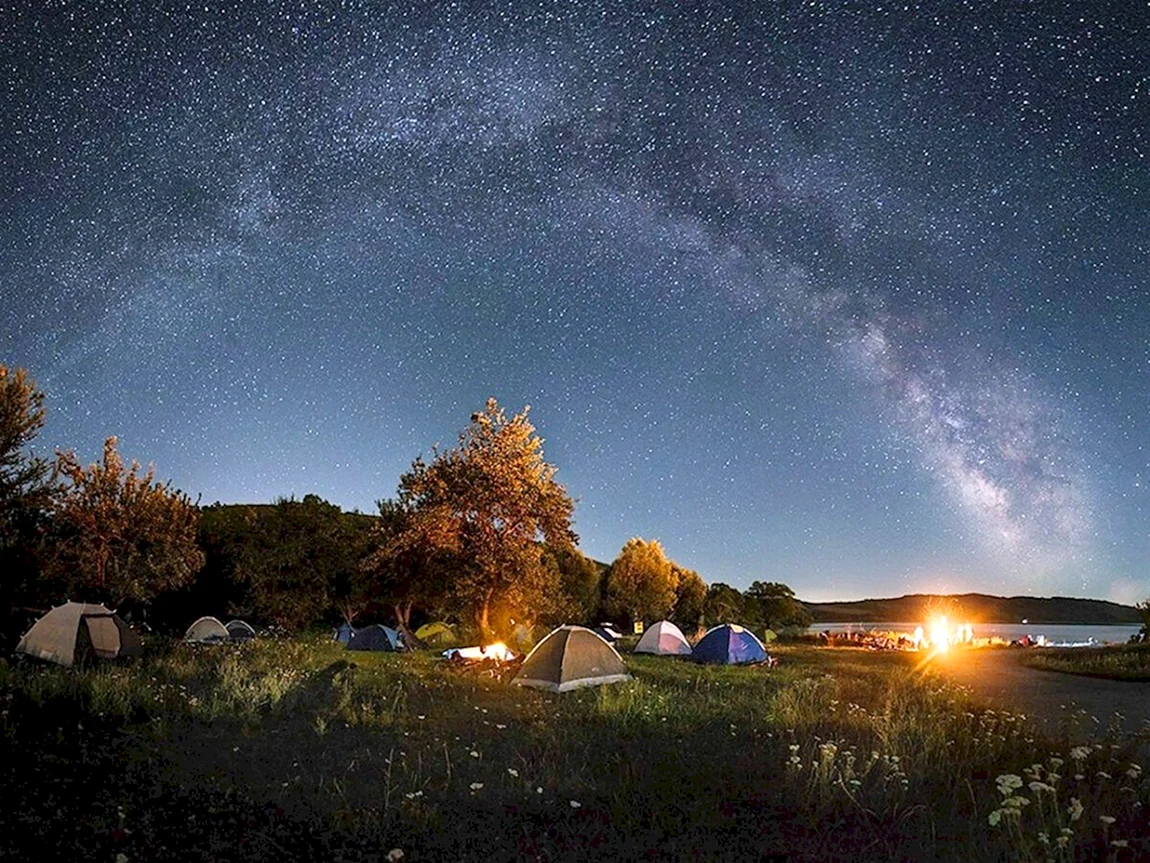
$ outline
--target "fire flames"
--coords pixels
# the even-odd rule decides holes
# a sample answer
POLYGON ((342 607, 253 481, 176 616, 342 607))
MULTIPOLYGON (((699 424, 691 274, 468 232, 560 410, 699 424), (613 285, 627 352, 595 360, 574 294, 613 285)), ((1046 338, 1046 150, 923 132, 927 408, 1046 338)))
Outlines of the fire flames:
POLYGON ((515 659, 515 655, 503 642, 496 642, 490 645, 459 648, 445 651, 445 655, 449 655, 464 660, 494 660, 502 662, 510 661, 515 659))
POLYGON ((931 648, 940 653, 947 652, 952 645, 972 644, 974 640, 973 629, 969 623, 953 626, 949 623, 946 615, 939 615, 934 617, 928 622, 926 631, 922 626, 916 628, 913 639, 916 649, 931 648))

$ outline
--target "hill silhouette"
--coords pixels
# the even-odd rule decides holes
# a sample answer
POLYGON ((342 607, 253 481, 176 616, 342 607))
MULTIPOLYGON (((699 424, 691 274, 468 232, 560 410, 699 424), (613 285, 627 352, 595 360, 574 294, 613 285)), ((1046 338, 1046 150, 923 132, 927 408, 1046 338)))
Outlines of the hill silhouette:
POLYGON ((976 593, 950 595, 913 594, 900 597, 843 602, 802 602, 812 614, 816 623, 845 623, 908 622, 921 621, 933 614, 944 614, 956 621, 960 619, 985 623, 1018 623, 1024 621, 1034 624, 1141 624, 1141 617, 1137 608, 1108 601, 1067 597, 995 596, 976 593))

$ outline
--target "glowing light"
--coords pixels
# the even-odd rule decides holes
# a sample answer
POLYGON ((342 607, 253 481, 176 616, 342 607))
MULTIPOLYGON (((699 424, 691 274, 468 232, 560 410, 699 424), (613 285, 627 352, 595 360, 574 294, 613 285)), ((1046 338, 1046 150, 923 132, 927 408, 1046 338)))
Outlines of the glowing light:
POLYGON ((503 642, 497 642, 490 645, 448 649, 442 654, 448 658, 455 658, 469 660, 482 660, 487 659, 505 662, 515 659, 515 655, 503 642))
POLYGON ((494 659, 500 661, 509 661, 515 658, 515 654, 502 642, 496 642, 483 648, 485 658, 494 659))
POLYGON ((913 642, 917 650, 927 646, 938 652, 947 652, 951 646, 960 645, 975 645, 973 628, 969 623, 965 623, 951 627, 946 615, 938 615, 928 621, 926 630, 921 626, 917 627, 914 633, 913 642))
POLYGON ((933 619, 930 624, 930 643, 938 652, 944 652, 948 649, 950 641, 947 630, 947 617, 944 615, 933 619))

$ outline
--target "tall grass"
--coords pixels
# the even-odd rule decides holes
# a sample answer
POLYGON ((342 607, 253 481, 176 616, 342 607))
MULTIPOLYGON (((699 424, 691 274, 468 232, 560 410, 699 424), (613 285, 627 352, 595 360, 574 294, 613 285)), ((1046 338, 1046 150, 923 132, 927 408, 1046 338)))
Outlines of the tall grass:
MULTIPOLYGON (((511 688, 498 680, 466 674, 428 655, 350 654, 327 642, 296 639, 199 649, 169 644, 135 664, 80 670, 0 665, 0 719, 12 746, 45 746, 36 718, 67 705, 81 724, 97 718, 127 734, 116 755, 165 764, 163 775, 143 774, 137 781, 165 788, 204 787, 304 819, 321 818, 332 835, 377 840, 401 830, 410 848, 432 858, 455 857, 478 843, 499 856, 581 857, 573 849, 594 847, 678 859, 686 849, 699 849, 699 859, 735 859, 793 849, 812 859, 1057 859, 1075 854, 1115 858, 1150 850, 1144 811, 1150 800, 1140 768, 1119 740, 1055 743, 1019 714, 988 710, 904 656, 807 647, 780 647, 780 668, 714 668, 658 657, 628 657, 634 681, 557 696, 511 688), (838 824, 838 842, 826 826, 838 824)), ((126 823, 152 823, 148 808, 137 793, 120 801, 126 823)))
POLYGON ((1029 651, 1024 660, 1025 664, 1037 668, 1089 676, 1135 681, 1150 681, 1150 644, 1136 644, 1090 648, 1047 648, 1029 651))

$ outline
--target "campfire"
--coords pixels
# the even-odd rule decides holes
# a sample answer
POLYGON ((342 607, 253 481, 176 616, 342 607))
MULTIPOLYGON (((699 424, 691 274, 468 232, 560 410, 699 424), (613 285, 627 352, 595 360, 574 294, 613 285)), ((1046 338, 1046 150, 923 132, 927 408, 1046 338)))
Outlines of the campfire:
POLYGON ((968 623, 955 626, 949 624, 947 615, 937 615, 930 620, 928 624, 929 629, 925 631, 922 626, 917 627, 913 636, 914 649, 932 649, 936 652, 946 652, 953 645, 971 645, 974 641, 973 627, 968 623))
POLYGON ((444 656, 450 659, 462 661, 484 661, 507 662, 513 661, 518 657, 502 642, 496 642, 490 645, 459 648, 454 648, 444 651, 444 656))

